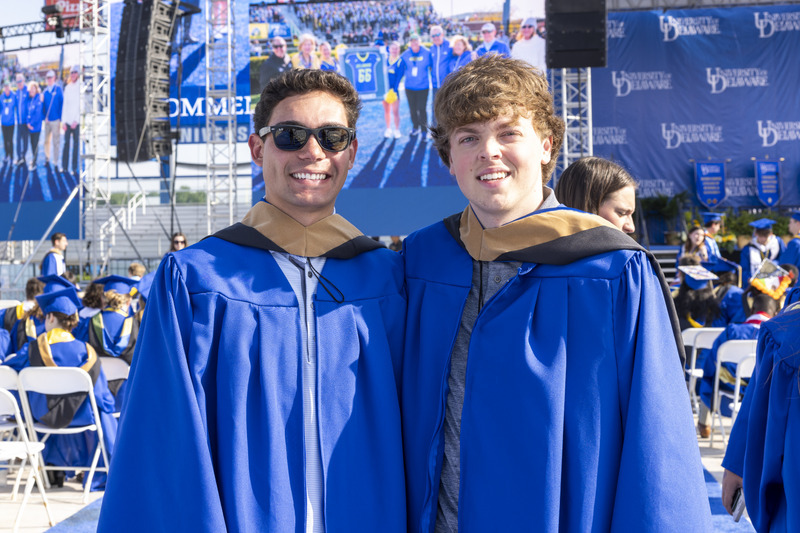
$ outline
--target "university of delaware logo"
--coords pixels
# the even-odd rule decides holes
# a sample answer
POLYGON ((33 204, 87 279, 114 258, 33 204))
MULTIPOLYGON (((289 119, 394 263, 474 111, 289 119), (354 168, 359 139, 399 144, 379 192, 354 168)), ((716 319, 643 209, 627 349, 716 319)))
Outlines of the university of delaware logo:
POLYGON ((672 90, 672 74, 664 71, 638 72, 612 71, 612 83, 616 90, 616 97, 622 97, 627 96, 632 91, 672 90))
POLYGON ((624 21, 619 20, 607 19, 607 39, 620 39, 625 38, 625 30, 624 21))
POLYGON ((755 26, 759 33, 759 38, 769 38, 773 36, 775 32, 800 31, 800 12, 786 13, 754 12, 755 26))
POLYGON ((757 123, 758 133, 762 140, 762 147, 770 147, 782 141, 800 141, 800 121, 780 122, 776 122, 769 120, 763 121, 759 120, 757 123))
POLYGON ((593 145, 628 145, 627 134, 627 129, 614 126, 610 127, 597 127, 593 128, 593 145))
POLYGON ((718 94, 723 92, 728 88, 751 87, 768 87, 768 71, 764 69, 752 68, 733 68, 725 69, 718 67, 706 68, 707 74, 707 81, 711 88, 711 94, 718 94))
POLYGON ((666 149, 675 149, 684 144, 703 143, 723 143, 722 126, 714 124, 690 124, 662 123, 661 127, 666 149))
POLYGON ((721 34, 720 27, 720 19, 711 16, 693 17, 675 17, 666 15, 664 16, 659 16, 659 21, 660 29, 664 35, 663 42, 669 42, 674 41, 682 36, 705 35, 716 35, 721 34))

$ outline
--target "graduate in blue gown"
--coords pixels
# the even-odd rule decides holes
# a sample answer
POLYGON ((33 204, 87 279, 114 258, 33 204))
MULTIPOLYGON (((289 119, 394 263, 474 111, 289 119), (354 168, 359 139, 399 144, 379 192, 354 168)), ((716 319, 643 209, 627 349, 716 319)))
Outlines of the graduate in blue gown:
POLYGON ((800 531, 800 508, 796 503, 800 498, 800 396, 798 386, 800 374, 800 308, 794 307, 762 325, 757 352, 757 364, 731 435, 723 465, 727 471, 723 483, 723 503, 729 508, 734 489, 743 484, 746 507, 755 528, 759 533, 800 531))
MULTIPOLYGON (((99 356, 120 358, 130 365, 133 357, 140 321, 136 320, 131 308, 132 293, 139 282, 135 280, 121 276, 113 275, 95 280, 94 282, 103 286, 105 306, 100 312, 93 315, 87 322, 85 333, 87 342, 96 350, 99 356)), ((108 384, 115 397, 116 411, 121 411, 128 389, 127 380, 114 380, 108 384)))
POLYGON ((715 236, 721 227, 722 215, 719 213, 709 212, 705 212, 701 214, 703 218, 704 236, 704 240, 708 256, 708 262, 714 262, 723 258, 715 238, 715 236))
POLYGON ((432 129, 437 149, 470 203, 464 211, 410 235, 403 243, 409 304, 403 378, 404 449, 406 462, 410 532, 542 531, 547 532, 621 531, 710 531, 710 511, 681 363, 682 346, 667 286, 653 258, 626 235, 599 217, 560 206, 551 190, 542 186, 554 168, 564 127, 555 115, 545 79, 523 62, 494 56, 476 59, 449 77, 437 95, 435 110, 438 126, 432 129))
POLYGON ((742 276, 743 284, 749 281, 758 271, 761 264, 764 259, 769 259, 777 263, 786 246, 783 240, 774 235, 772 231, 772 227, 776 222, 773 220, 764 218, 753 221, 749 224, 754 230, 751 242, 742 249, 740 259, 740 264, 742 268, 742 276))
MULTIPOLYGON (((778 312, 778 302, 767 294, 759 293, 753 298, 752 313, 742 324, 729 324, 720 334, 714 342, 710 351, 705 350, 703 367, 703 375, 699 387, 699 396, 702 402, 698 415, 698 429, 702 437, 710 434, 710 417, 716 372, 717 356, 720 345, 729 340, 756 340, 762 323, 771 318, 778 312)), ((727 362, 722 364, 719 389, 732 395, 734 390, 735 376, 737 364, 727 362)), ((743 394, 746 390, 748 381, 744 380, 741 389, 743 394)))
POLYGON ((800 212, 795 212, 790 216, 789 223, 789 232, 793 237, 786 245, 785 249, 780 256, 780 263, 783 264, 788 263, 800 268, 800 212))
POLYGON ((36 339, 40 335, 45 332, 44 316, 38 304, 23 314, 22 318, 16 321, 10 332, 10 344, 7 353, 16 353, 26 344, 36 339))
MULTIPOLYGON (((76 339, 70 332, 78 322, 77 314, 80 304, 75 288, 62 277, 53 275, 40 278, 45 284, 44 292, 36 297, 38 304, 45 316, 46 331, 27 344, 13 357, 3 363, 17 371, 30 366, 79 367, 88 372, 94 384, 94 392, 103 428, 105 445, 109 458, 113 452, 116 437, 117 421, 111 415, 114 409, 114 399, 110 392, 95 351, 89 345, 76 339)), ((32 414, 36 420, 46 425, 57 428, 95 423, 89 398, 75 400, 67 398, 56 399, 36 393, 30 393, 29 398, 32 414)), ((90 466, 97 442, 96 434, 83 433, 75 435, 51 435, 46 442, 43 456, 46 463, 58 466, 90 466)), ((95 473, 92 482, 92 490, 99 490, 105 486, 105 473, 95 473)), ((103 466, 102 458, 98 466, 103 466)))
POLYGON ((253 161, 264 169, 265 196, 242 221, 162 260, 150 289, 129 379, 130 392, 121 420, 120 434, 99 522, 98 532, 148 531, 154 524, 166 531, 219 532, 223 531, 292 532, 405 533, 406 515, 399 396, 406 305, 400 256, 364 235, 334 211, 334 203, 356 156, 357 142, 348 127, 355 128, 360 102, 348 80, 330 71, 300 70, 286 72, 265 86, 254 115, 255 132, 249 140, 253 161))

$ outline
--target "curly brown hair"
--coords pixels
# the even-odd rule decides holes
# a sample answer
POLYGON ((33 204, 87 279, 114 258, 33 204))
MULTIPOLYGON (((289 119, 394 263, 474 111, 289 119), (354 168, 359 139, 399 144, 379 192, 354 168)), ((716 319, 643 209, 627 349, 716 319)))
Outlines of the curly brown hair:
POLYGON ((79 321, 79 316, 77 312, 71 315, 59 312, 54 311, 50 313, 55 317, 58 322, 60 327, 65 330, 71 331, 78 325, 79 321))
POLYGON ((104 292, 104 297, 107 303, 107 307, 114 309, 121 310, 126 310, 130 304, 132 298, 131 298, 130 294, 123 294, 119 293, 115 290, 109 290, 104 292))
POLYGON ((434 111, 438 125, 431 128, 431 133, 440 156, 445 165, 450 166, 450 135, 458 128, 477 122, 487 122, 509 114, 515 118, 530 118, 536 133, 543 139, 552 136, 551 161, 542 165, 543 184, 548 181, 556 165, 564 133, 564 122, 555 114, 552 96, 549 92, 547 81, 542 73, 523 61, 501 57, 494 54, 487 54, 470 62, 458 71, 450 75, 437 93, 434 104, 434 111))

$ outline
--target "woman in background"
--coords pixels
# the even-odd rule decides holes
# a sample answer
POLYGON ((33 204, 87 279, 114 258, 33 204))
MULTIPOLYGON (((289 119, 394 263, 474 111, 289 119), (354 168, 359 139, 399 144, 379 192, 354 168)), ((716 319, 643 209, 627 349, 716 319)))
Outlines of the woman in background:
POLYGON ((574 162, 565 169, 558 181, 555 190, 556 198, 565 205, 590 213, 598 215, 607 220, 622 231, 629 234, 635 231, 633 216, 635 209, 635 192, 638 184, 625 169, 616 163, 597 157, 584 157, 574 162))
POLYGON ((339 61, 332 53, 332 46, 326 41, 319 44, 320 58, 320 69, 333 71, 342 74, 341 66, 339 61))
POLYGON ((172 235, 171 246, 169 252, 174 252, 179 251, 185 248, 188 244, 186 235, 181 232, 177 232, 172 235))
POLYGON ((39 145, 39 138, 44 118, 43 101, 43 96, 40 92, 38 83, 32 80, 28 85, 29 100, 28 101, 27 119, 26 121, 30 136, 30 149, 32 154, 32 158, 29 167, 31 171, 36 170, 39 145))
POLYGON ((472 60, 472 48, 468 40, 462 35, 454 35, 451 40, 451 45, 453 57, 452 60, 451 72, 457 71, 472 60))
POLYGON ((386 139, 392 137, 397 138, 401 138, 400 127, 399 102, 399 85, 405 71, 405 65, 400 56, 400 46, 397 41, 393 41, 388 45, 387 69, 389 89, 385 95, 383 101, 384 113, 386 129, 384 136, 386 139), (395 128, 391 129, 391 120, 393 116, 395 128))
POLYGON ((294 69, 320 69, 320 61, 316 54, 316 40, 313 35, 306 33, 300 36, 299 41, 299 51, 293 55, 291 60, 294 69))

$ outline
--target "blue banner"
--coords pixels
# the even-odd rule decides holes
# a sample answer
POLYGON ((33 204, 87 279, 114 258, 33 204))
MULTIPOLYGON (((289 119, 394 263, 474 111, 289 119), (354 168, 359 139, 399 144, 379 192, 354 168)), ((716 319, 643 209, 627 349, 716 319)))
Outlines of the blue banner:
POLYGON ((780 162, 772 160, 755 160, 755 173, 757 185, 757 194, 760 201, 767 207, 771 207, 777 204, 781 197, 780 178, 780 162))
POLYGON ((752 158, 784 159, 782 190, 774 205, 786 207, 800 205, 800 99, 796 94, 800 79, 795 51, 800 50, 800 5, 608 13, 608 67, 592 70, 594 154, 616 160, 628 168, 640 182, 639 193, 644 197, 688 191, 690 197, 699 197, 690 159, 728 160, 724 191, 707 198, 720 198, 721 207, 761 207, 752 158))
POLYGON ((695 173, 697 197, 702 204, 708 208, 715 208, 725 199, 725 161, 703 161, 695 162, 695 173))

